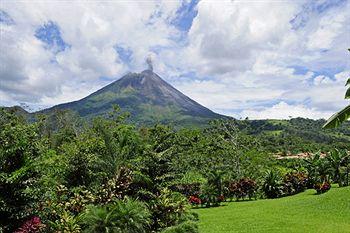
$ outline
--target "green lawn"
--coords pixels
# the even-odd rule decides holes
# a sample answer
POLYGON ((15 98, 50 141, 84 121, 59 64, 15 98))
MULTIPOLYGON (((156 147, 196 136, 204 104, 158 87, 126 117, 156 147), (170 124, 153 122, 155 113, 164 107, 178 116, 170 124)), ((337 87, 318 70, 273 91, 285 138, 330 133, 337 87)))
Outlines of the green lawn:
POLYGON ((303 233, 350 232, 350 187, 344 188, 339 188, 335 187, 326 193, 321 195, 314 195, 315 190, 308 190, 303 193, 289 197, 269 200, 247 201, 225 203, 220 207, 212 208, 194 209, 199 214, 200 222, 200 232, 206 233, 243 232, 252 232, 257 233, 264 232, 269 233, 274 232, 283 233, 281 232, 303 233))

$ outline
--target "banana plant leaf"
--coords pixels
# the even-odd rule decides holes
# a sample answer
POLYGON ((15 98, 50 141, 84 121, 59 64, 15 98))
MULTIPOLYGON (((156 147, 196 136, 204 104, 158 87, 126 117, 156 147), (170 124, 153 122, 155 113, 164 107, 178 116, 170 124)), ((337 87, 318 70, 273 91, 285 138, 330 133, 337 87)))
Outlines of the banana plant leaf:
POLYGON ((344 108, 344 109, 337 113, 332 116, 323 126, 323 128, 333 128, 337 127, 343 122, 350 118, 350 105, 344 108))

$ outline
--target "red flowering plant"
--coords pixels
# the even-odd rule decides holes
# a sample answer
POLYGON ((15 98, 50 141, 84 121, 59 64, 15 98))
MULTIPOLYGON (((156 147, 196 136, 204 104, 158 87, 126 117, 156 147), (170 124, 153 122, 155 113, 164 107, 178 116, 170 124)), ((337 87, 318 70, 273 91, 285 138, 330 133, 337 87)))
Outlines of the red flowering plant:
POLYGON ((317 192, 317 194, 321 194, 327 192, 329 189, 330 191, 331 185, 329 182, 326 181, 322 183, 317 183, 314 187, 314 188, 317 192))
POLYGON ((21 227, 16 230, 15 233, 35 233, 39 232, 45 227, 44 223, 43 225, 40 218, 36 216, 33 216, 32 218, 24 222, 21 227))
POLYGON ((195 196, 190 196, 189 199, 189 203, 192 205, 200 205, 202 203, 201 199, 195 196))

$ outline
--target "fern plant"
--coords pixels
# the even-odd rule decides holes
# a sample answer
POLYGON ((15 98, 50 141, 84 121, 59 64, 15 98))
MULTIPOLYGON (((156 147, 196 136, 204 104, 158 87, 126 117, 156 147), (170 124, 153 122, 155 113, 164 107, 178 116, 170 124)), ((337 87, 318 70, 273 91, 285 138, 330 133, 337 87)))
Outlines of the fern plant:
POLYGON ((150 222, 150 213, 146 206, 142 202, 134 200, 128 199, 122 200, 124 201, 119 200, 115 203, 103 206, 91 206, 87 207, 86 211, 80 216, 80 221, 83 227, 83 232, 92 233, 99 232, 114 233, 144 233, 149 228, 150 222))

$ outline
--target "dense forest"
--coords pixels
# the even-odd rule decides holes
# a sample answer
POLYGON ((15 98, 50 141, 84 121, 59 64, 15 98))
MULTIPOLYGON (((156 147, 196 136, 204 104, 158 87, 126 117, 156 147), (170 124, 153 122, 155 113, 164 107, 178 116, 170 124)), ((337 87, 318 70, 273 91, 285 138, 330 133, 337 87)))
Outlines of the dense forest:
POLYGON ((323 129, 322 127, 326 121, 322 119, 316 120, 301 118, 293 118, 289 120, 250 120, 236 121, 237 127, 244 133, 257 137, 267 151, 275 153, 281 153, 285 155, 290 154, 294 154, 306 152, 314 153, 318 151, 325 152, 329 151, 334 148, 349 149, 350 147, 350 122, 344 122, 344 124, 337 128, 331 129, 323 129))
POLYGON ((256 198, 275 198, 291 195, 313 187, 320 193, 327 191, 330 187, 330 183, 337 183, 341 186, 349 185, 350 159, 349 151, 350 133, 348 124, 336 130, 322 130, 321 125, 325 122, 298 118, 287 121, 268 120, 264 121, 237 120, 231 119, 215 120, 203 128, 176 128, 166 125, 157 124, 153 126, 137 127, 127 121, 128 115, 116 107, 107 118, 98 117, 89 123, 82 121, 71 112, 63 111, 50 115, 40 115, 35 121, 29 122, 22 116, 2 108, 0 118, 0 232, 182 232, 198 232, 197 222, 198 216, 190 209, 216 206, 225 201, 256 198), (309 158, 298 160, 276 160, 273 155, 281 152, 285 154, 304 152, 314 153, 309 158))

